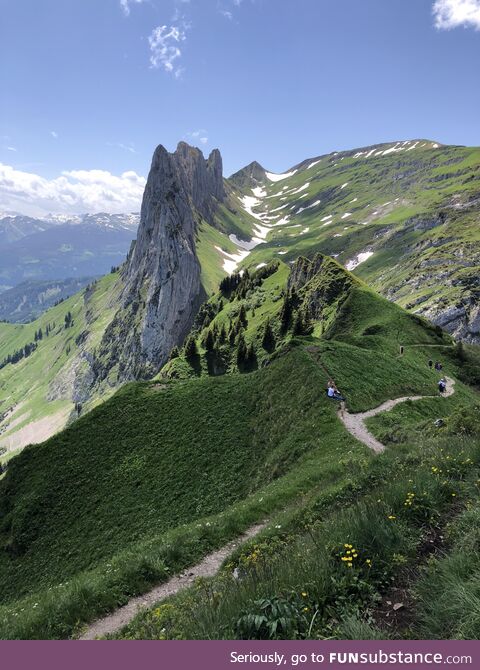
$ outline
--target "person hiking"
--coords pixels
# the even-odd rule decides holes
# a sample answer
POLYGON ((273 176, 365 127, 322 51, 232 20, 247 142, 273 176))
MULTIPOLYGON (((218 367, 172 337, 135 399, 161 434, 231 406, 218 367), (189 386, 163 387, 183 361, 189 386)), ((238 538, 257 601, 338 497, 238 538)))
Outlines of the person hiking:
POLYGON ((440 371, 441 371, 443 366, 442 365, 440 362, 436 361, 435 364, 435 370, 440 371))
POLYGON ((433 367, 433 360, 430 359, 428 362, 428 365, 431 370, 433 367))
POLYGON ((441 378, 438 383, 438 387, 440 394, 444 394, 446 390, 447 383, 445 378, 441 378))
POLYGON ((330 379, 327 385, 327 395, 329 398, 343 402, 345 399, 341 394, 338 389, 334 381, 330 379))

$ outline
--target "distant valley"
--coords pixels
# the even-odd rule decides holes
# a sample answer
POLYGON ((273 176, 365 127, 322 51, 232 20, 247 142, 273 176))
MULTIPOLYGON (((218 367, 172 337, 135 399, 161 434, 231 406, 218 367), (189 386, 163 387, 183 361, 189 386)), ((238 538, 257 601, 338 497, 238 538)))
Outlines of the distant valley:
MULTIPOLYGON (((112 215, 101 213, 74 217, 64 216, 53 216, 41 219, 17 215, 0 217, 0 293, 27 281, 31 291, 34 281, 68 280, 103 275, 110 271, 111 267, 119 265, 124 261, 137 230, 139 219, 139 214, 112 215)), ((0 307, 1 318, 7 318, 5 310, 0 307)))

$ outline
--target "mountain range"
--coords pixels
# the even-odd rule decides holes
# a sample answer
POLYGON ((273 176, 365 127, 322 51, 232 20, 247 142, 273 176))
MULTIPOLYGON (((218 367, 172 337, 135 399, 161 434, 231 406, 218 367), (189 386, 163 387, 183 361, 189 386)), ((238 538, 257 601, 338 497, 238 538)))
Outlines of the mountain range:
POLYGON ((38 219, 20 215, 3 216, 0 220, 0 291, 5 291, 25 281, 30 282, 30 291, 34 281, 43 281, 74 279, 92 276, 100 276, 110 271, 111 267, 122 263, 136 234, 140 215, 134 214, 115 215, 100 213, 77 216, 52 215, 43 219, 38 219))
MULTIPOLYGON (((458 594, 472 591, 470 562, 479 514, 478 479, 480 472, 478 393, 480 386, 479 259, 480 149, 410 139, 312 157, 277 175, 254 162, 225 180, 218 149, 205 158, 200 150, 181 142, 172 154, 161 145, 155 150, 145 190, 137 235, 123 264, 25 324, 0 323, 0 448, 4 473, 0 481, 0 633, 2 637, 65 637, 81 635, 84 625, 183 570, 248 529, 252 541, 234 554, 216 579, 142 613, 116 635, 125 638, 183 639, 187 637, 269 639, 280 637, 427 637, 455 635, 479 634, 479 624, 458 594), (429 593, 440 592, 449 583, 441 608, 432 613, 429 593), (437 384, 446 375, 445 397, 438 397, 437 384), (338 400, 326 396, 327 384, 335 385, 338 400), (407 605, 412 614, 402 619, 395 613, 407 605)), ((9 243, 14 245, 65 227, 56 225, 9 243)), ((92 225, 78 221, 68 229, 92 225)))
MULTIPOLYGON (((3 420, 1 442, 15 448, 29 442, 33 432, 41 439, 66 423, 76 401, 94 405, 126 381, 153 376, 166 364, 171 349, 183 342, 203 301, 213 294, 224 276, 244 268, 261 268, 274 259, 290 266, 298 256, 320 252, 331 256, 391 301, 431 320, 468 344, 479 342, 478 178, 480 166, 479 149, 444 145, 426 140, 412 140, 372 146, 308 159, 281 174, 270 173, 255 161, 226 180, 222 175, 222 159, 217 149, 205 160, 200 150, 181 142, 173 155, 160 146, 155 152, 144 196, 137 238, 119 272, 102 279, 26 327, 2 326, 0 359, 31 341, 36 330, 56 322, 56 338, 41 344, 30 359, 2 369, 4 405, 17 412, 23 386, 31 389, 22 414, 3 420), (62 324, 66 311, 74 315, 72 327, 66 330, 62 324), (39 430, 39 421, 52 427, 39 430)), ((50 234, 60 241, 65 225, 75 238, 92 240, 92 225, 101 239, 109 238, 108 225, 127 239, 133 235, 134 217, 84 217, 80 222, 53 226, 10 243, 9 247, 42 237, 46 254, 50 254, 50 234)), ((58 256, 71 255, 65 252, 54 253, 49 263, 58 270, 58 256)), ((93 257, 82 268, 99 268, 93 257)))

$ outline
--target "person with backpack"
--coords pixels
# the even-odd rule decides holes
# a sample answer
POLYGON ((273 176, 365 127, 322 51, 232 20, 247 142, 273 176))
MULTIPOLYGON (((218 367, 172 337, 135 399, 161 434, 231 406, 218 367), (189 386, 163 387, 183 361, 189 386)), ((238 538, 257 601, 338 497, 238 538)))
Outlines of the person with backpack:
POLYGON ((441 371, 443 366, 442 365, 439 361, 435 362, 435 370, 440 371, 441 371))
POLYGON ((431 370, 433 367, 433 360, 430 359, 428 362, 428 365, 431 370))
POLYGON ((446 390, 446 380, 445 378, 441 378, 438 383, 438 387, 440 394, 444 394, 446 390))

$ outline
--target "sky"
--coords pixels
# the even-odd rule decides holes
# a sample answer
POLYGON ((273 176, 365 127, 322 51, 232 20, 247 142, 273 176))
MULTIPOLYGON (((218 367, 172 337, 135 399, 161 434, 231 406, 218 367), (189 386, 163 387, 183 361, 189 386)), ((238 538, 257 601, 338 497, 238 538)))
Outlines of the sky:
POLYGON ((138 211, 153 152, 158 143, 173 151, 180 139, 200 147, 206 155, 217 146, 222 152, 226 177, 255 159, 272 172, 282 172, 301 160, 328 152, 396 140, 427 138, 450 144, 479 145, 480 0, 185 0, 0 0, 0 211, 29 214, 138 211))

